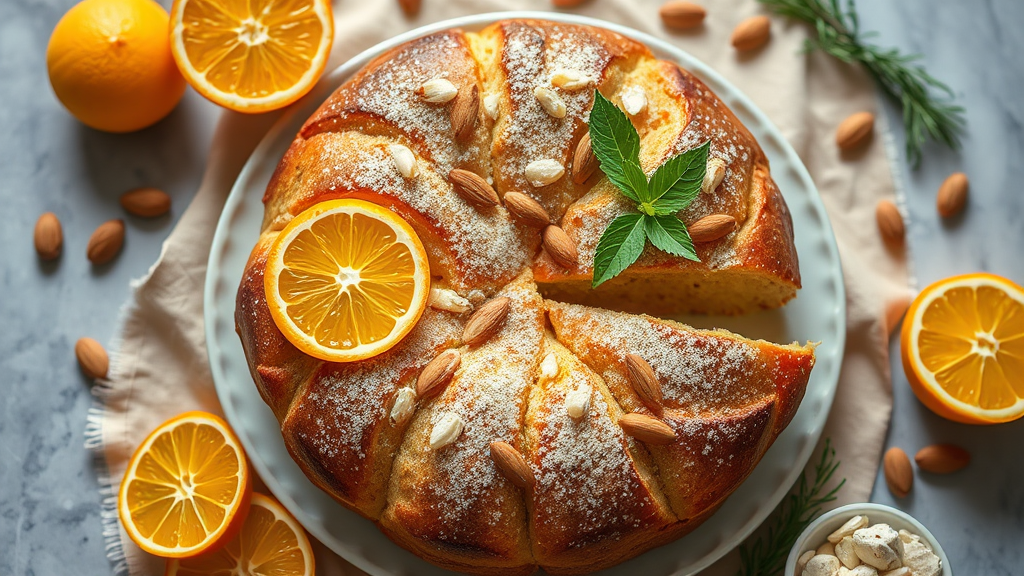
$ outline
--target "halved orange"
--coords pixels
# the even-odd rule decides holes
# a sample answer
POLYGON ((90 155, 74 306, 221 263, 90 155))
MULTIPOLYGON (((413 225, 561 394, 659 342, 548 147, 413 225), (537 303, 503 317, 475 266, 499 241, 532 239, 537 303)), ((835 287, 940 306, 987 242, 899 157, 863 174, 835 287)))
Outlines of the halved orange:
POLYGON ((165 576, 312 576, 314 572, 314 558, 309 541, 303 529, 287 510, 272 498, 254 492, 249 513, 239 534, 220 549, 195 557, 184 559, 172 559, 167 562, 165 576))
POLYGON ((224 421, 213 414, 194 410, 172 418, 153 431, 141 444, 131 459, 119 490, 118 508, 121 521, 130 538, 145 551, 164 557, 188 557, 213 549, 231 539, 241 528, 247 512, 251 495, 251 480, 246 458, 240 443, 224 421))
POLYGON ((185 78, 199 93, 216 103, 239 112, 255 113, 284 107, 307 93, 323 72, 333 40, 333 19, 330 0, 175 0, 171 10, 170 35, 172 55, 185 78))
POLYGON ((269 251, 264 279, 267 301, 274 321, 289 341, 307 354, 327 361, 346 362, 372 357, 394 346, 414 327, 425 307, 430 286, 429 266, 425 250, 411 226, 394 212, 364 200, 340 199, 319 203, 299 214, 282 230, 269 251))
POLYGON ((909 308, 903 324, 901 343, 903 366, 912 388, 920 400, 935 413, 954 421, 975 424, 991 424, 1011 421, 1024 416, 1024 289, 1007 279, 991 274, 978 273, 952 277, 930 285, 919 294, 909 308))

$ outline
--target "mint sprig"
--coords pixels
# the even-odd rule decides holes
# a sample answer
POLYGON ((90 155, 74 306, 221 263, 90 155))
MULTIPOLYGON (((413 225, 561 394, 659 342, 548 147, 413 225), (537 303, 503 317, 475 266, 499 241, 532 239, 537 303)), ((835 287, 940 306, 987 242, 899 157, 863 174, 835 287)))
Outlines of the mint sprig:
POLYGON ((623 214, 610 223, 601 236, 595 254, 592 286, 596 287, 618 275, 641 256, 648 239, 656 248, 672 255, 695 261, 700 261, 685 226, 677 215, 699 195, 706 169, 709 142, 672 157, 657 168, 648 181, 639 161, 640 137, 628 117, 616 106, 596 90, 589 126, 592 148, 603 171, 624 196, 637 203, 638 213, 623 214))

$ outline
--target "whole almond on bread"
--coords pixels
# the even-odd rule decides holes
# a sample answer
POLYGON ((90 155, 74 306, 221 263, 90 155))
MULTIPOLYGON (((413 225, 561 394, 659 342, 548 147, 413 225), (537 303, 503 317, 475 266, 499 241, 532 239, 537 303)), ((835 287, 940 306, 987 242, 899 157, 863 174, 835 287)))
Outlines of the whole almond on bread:
POLYGON ((905 234, 905 228, 902 216, 894 203, 884 199, 879 201, 876 207, 876 219, 879 231, 885 241, 892 244, 902 244, 905 234))
POLYGON ((679 29, 686 29, 695 27, 701 25, 705 18, 706 12, 703 7, 694 3, 683 0, 674 0, 664 3, 659 10, 659 14, 665 26, 670 28, 679 29))
POLYGON ((628 380, 643 403, 650 409, 657 414, 661 412, 662 408, 663 395, 660 382, 655 372, 648 362, 636 354, 627 354, 625 360, 628 380))
POLYGON ((885 454, 883 460, 883 470, 886 482, 889 489, 894 495, 901 498, 908 495, 913 485, 913 470, 908 456, 903 450, 897 447, 892 447, 885 454))
POLYGON ((762 15, 749 18, 739 23, 735 28, 731 36, 731 43, 734 48, 740 51, 750 51, 761 47, 769 40, 771 31, 770 28, 770 21, 767 16, 762 15))
POLYGON ((735 230, 736 226, 736 221, 733 216, 724 214, 713 214, 701 218, 686 228, 693 242, 698 243, 710 242, 721 238, 735 230))
POLYGON ((449 172, 449 178, 457 194, 467 202, 475 206, 484 208, 497 205, 499 201, 497 194, 488 182, 475 173, 461 169, 454 169, 449 172))
POLYGON ((132 215, 148 218, 160 216, 168 212, 171 206, 171 197, 163 191, 155 188, 138 188, 123 194, 120 198, 120 202, 123 208, 132 215))
POLYGON ((84 337, 79 339, 75 345, 75 354, 78 362, 84 374, 91 378, 106 378, 109 367, 109 359, 106 352, 100 343, 91 338, 84 337))
POLYGON ((92 234, 87 244, 87 257, 92 263, 97 265, 106 263, 113 259, 121 249, 124 240, 125 228, 122 220, 117 219, 108 221, 100 225, 92 234))
POLYGON ((520 192, 510 191, 505 194, 504 201, 506 208, 513 216, 517 220, 531 227, 542 228, 550 224, 550 219, 545 209, 534 199, 520 192))
POLYGON ((968 194, 969 182, 965 173, 957 172, 947 177, 940 187, 937 198, 937 209, 940 215, 944 218, 949 218, 959 213, 965 206, 968 194))
POLYGON ((576 184, 582 184, 599 168, 599 163, 592 149, 592 141, 589 132, 583 135, 578 143, 574 153, 572 165, 572 181, 576 184))
POLYGON ((431 397, 441 392, 451 380, 461 363, 461 355, 458 350, 450 349, 441 353, 425 366, 417 379, 416 388, 417 396, 423 398, 431 397))
POLYGON ((875 118, 873 114, 869 112, 859 112, 847 117, 838 127, 836 133, 836 144, 842 150, 851 150, 859 147, 868 141, 872 137, 875 118))
POLYGON ((50 212, 46 212, 38 218, 34 231, 34 246, 40 258, 44 260, 52 260, 57 258, 61 252, 63 240, 62 227, 60 221, 54 213, 50 212))
POLYGON ((472 134, 478 118, 480 102, 478 85, 474 84, 460 89, 451 109, 451 122, 456 140, 464 143, 472 134))
POLYGON ((657 445, 663 445, 671 443, 677 438, 673 429, 661 420, 644 414, 636 413, 629 413, 620 417, 618 423, 625 433, 645 443, 657 445))
POLYGON ((526 489, 535 485, 536 481, 533 471, 521 453, 508 443, 500 441, 492 441, 490 445, 490 452, 496 466, 508 480, 518 487, 526 489))
POLYGON ((565 268, 574 269, 578 262, 578 254, 576 246, 564 231, 559 227, 555 225, 550 225, 545 227, 542 233, 542 242, 545 249, 555 262, 565 268))
POLYGON ((918 466, 923 470, 936 474, 948 474, 963 469, 970 463, 971 457, 969 452, 962 447, 951 444, 933 444, 923 448, 916 453, 915 460, 918 466))
POLYGON ((485 342, 495 335, 503 326, 510 310, 511 300, 507 297, 499 297, 491 300, 479 307, 473 314, 465 325, 462 338, 463 343, 471 347, 477 346, 485 342))

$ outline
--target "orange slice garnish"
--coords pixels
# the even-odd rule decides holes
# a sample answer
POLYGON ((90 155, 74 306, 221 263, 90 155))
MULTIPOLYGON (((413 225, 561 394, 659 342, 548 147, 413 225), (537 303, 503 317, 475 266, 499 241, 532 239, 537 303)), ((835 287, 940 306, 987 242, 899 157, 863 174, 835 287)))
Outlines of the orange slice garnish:
POLYGON ((333 17, 329 0, 294 0, 241 2, 236 0, 175 0, 171 10, 170 35, 172 54, 185 79, 201 94, 216 103, 236 111, 254 113, 280 108, 295 101, 309 91, 323 72, 333 39, 333 17))
POLYGON ((923 290, 912 303, 904 320, 901 339, 903 365, 913 390, 921 401, 934 412, 948 419, 964 423, 989 424, 1011 421, 1024 416, 1024 289, 1012 282, 996 275, 979 273, 953 277, 934 283, 923 290))
POLYGON ((284 507, 270 497, 254 492, 249 513, 238 535, 219 549, 199 556, 185 559, 172 559, 167 562, 165 576, 227 576, 231 575, 248 576, 312 576, 314 572, 314 558, 309 541, 303 529, 284 507))
POLYGON ((226 542, 240 529, 249 505, 251 481, 246 459, 241 445, 226 423, 215 415, 197 411, 183 414, 169 420, 152 432, 141 444, 130 461, 119 491, 118 508, 121 521, 128 535, 145 551, 164 557, 186 557, 202 553, 226 542))
POLYGON ((394 212, 366 201, 343 199, 319 203, 298 215, 282 230, 270 249, 264 278, 267 300, 274 322, 291 343, 307 354, 327 361, 344 362, 364 359, 382 353, 397 343, 415 326, 425 307, 430 286, 429 264, 423 246, 410 225, 394 212))

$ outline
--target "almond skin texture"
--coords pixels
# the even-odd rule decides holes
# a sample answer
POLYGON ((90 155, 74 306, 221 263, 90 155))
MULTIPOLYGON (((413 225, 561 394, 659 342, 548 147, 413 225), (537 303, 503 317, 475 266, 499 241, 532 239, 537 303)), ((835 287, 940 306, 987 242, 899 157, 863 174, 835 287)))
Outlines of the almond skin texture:
POLYGON ((836 144, 842 150, 850 150, 858 148, 870 140, 873 134, 873 130, 875 119, 874 115, 869 112, 860 112, 847 117, 838 127, 836 133, 836 144))
POLYGON ((501 441, 492 441, 490 445, 490 452, 495 464, 505 477, 515 485, 524 489, 532 488, 536 482, 535 475, 522 454, 509 444, 501 441))
POLYGON ((408 17, 415 17, 419 12, 421 4, 421 0, 398 0, 398 3, 404 13, 408 17))
POLYGON ((702 25, 706 15, 706 11, 702 6, 682 0, 672 0, 662 5, 659 10, 659 14, 665 26, 669 28, 678 29, 687 29, 702 25))
POLYGON ((169 195, 161 190, 154 188, 138 188, 123 194, 120 198, 120 202, 123 208, 131 214, 139 217, 150 218, 157 217, 167 213, 171 206, 171 199, 169 195))
POLYGON ((965 173, 958 172, 947 177, 940 187, 937 198, 937 209, 940 215, 944 218, 948 218, 960 213, 965 206, 968 194, 969 182, 965 173))
POLYGON ((60 255, 63 241, 62 227, 60 222, 56 215, 51 212, 46 212, 38 218, 34 231, 34 246, 40 258, 44 260, 54 260, 60 255))
POLYGON ((465 326, 462 339, 464 344, 470 347, 475 347, 485 342, 495 335, 504 324, 509 313, 511 301, 508 297, 501 297, 490 300, 475 311, 465 326))
POLYGON ((481 177, 475 173, 461 169, 454 169, 449 172, 449 178, 457 194, 470 204, 482 208, 491 207, 499 204, 499 198, 493 188, 481 177))
POLYGON ((710 242, 721 238, 735 230, 736 226, 736 221, 734 217, 730 215, 720 214, 713 214, 701 218, 686 228, 693 242, 698 243, 710 242))
POLYGON ((591 177, 599 167, 599 163, 592 150, 592 141, 588 131, 580 140, 574 153, 572 167, 572 181, 576 184, 582 184, 591 177))
POLYGON ((650 364, 638 355, 628 354, 625 360, 627 377, 633 388, 644 404, 656 414, 660 414, 662 410, 663 395, 661 386, 656 374, 650 364))
POLYGON ((662 445, 669 444, 675 441, 676 435, 672 428, 659 419, 647 415, 636 413, 628 413, 619 418, 618 423, 625 433, 645 443, 656 445, 662 445))
POLYGON ((876 218, 879 231, 884 241, 890 244, 899 245, 903 243, 905 235, 905 228, 902 216, 894 203, 888 200, 880 200, 876 207, 876 218))
POLYGON ((970 453, 962 447, 950 444, 934 444, 923 448, 916 453, 915 460, 919 468, 925 471, 936 474, 947 474, 958 471, 969 465, 971 458, 970 453))
POLYGON ((567 234, 559 227, 554 225, 550 225, 545 227, 542 233, 542 241, 544 248, 556 263, 566 268, 575 268, 578 262, 578 253, 576 247, 569 238, 567 234))
POLYGON ((125 229, 123 221, 118 219, 108 221, 100 225, 92 234, 87 244, 87 258, 94 264, 100 265, 111 261, 120 251, 124 242, 125 229))
POLYGON ((537 228, 543 228, 550 224, 550 219, 545 209, 536 201, 527 195, 513 191, 505 193, 504 200, 506 208, 512 215, 517 220, 529 226, 537 228))
POLYGON ((897 447, 892 447, 885 453, 883 461, 883 470, 887 485, 892 494, 901 498, 907 496, 911 490, 913 485, 913 471, 910 460, 906 453, 901 449, 897 447))
POLYGON ((450 349, 440 354, 424 367, 417 380, 416 387, 417 396, 421 398, 428 398, 441 392, 450 382, 461 363, 461 355, 458 350, 450 349))
POLYGON ((479 89, 475 84, 461 89, 455 99, 451 111, 451 122, 456 140, 460 142, 464 142, 469 139, 477 122, 480 104, 479 89))
POLYGON ((770 21, 767 16, 761 15, 749 18, 739 23, 734 30, 731 36, 731 43, 734 48, 739 51, 748 51, 757 49, 764 45, 770 39, 770 21))
POLYGON ((76 343, 75 348, 75 354, 81 369, 85 375, 91 378, 98 379, 106 378, 109 367, 109 359, 107 353, 99 342, 91 338, 84 337, 79 339, 76 343))

